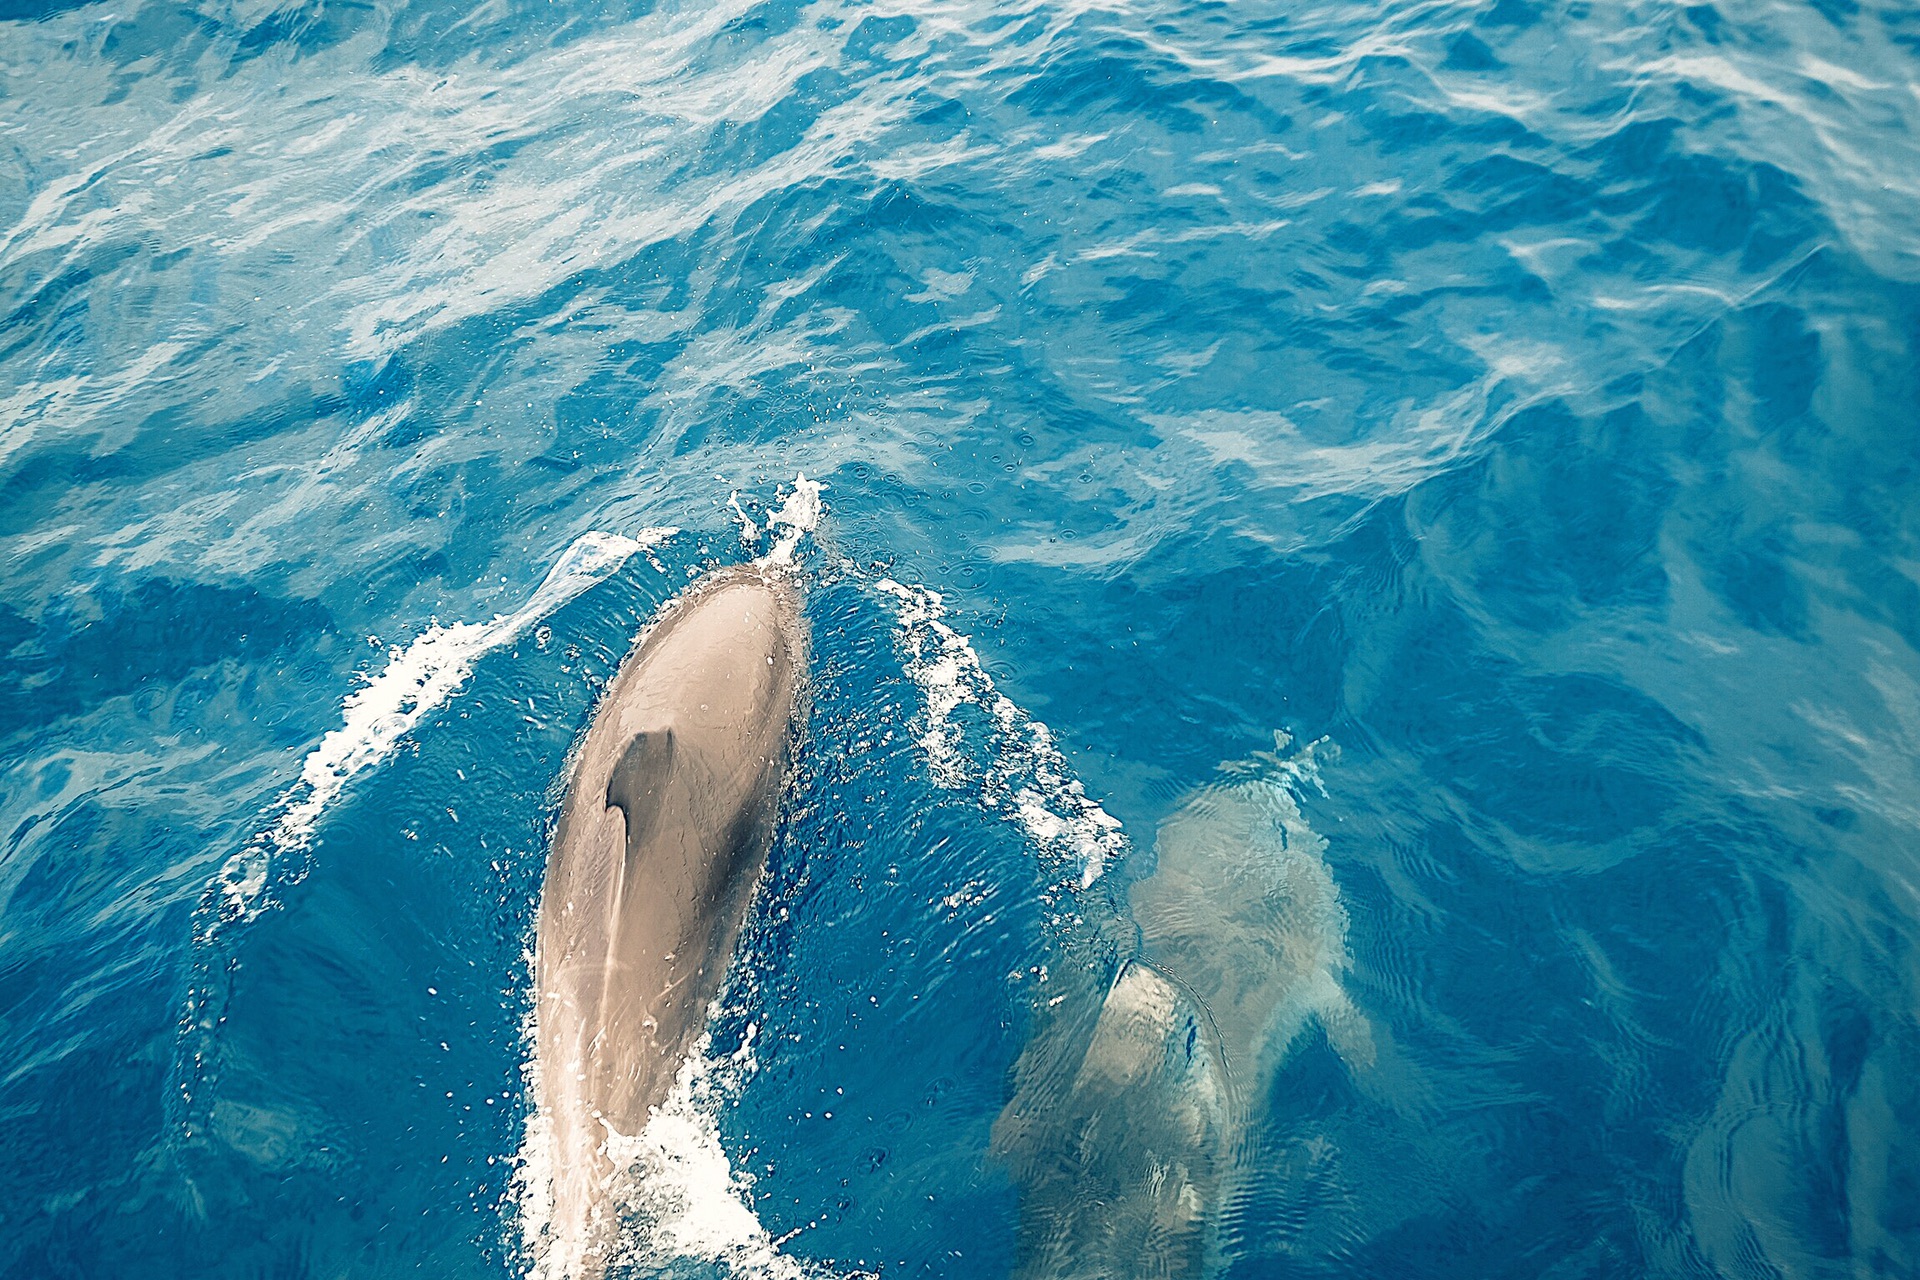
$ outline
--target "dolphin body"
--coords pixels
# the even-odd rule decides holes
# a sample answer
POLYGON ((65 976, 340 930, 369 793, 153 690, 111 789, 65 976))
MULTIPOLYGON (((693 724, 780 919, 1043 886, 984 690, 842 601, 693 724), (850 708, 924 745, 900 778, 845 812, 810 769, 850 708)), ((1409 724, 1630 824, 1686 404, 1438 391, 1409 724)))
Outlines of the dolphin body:
POLYGON ((672 601, 641 637, 608 687, 576 755, 549 855, 536 937, 538 1084, 551 1162, 548 1274, 596 1275, 606 1267, 617 1233, 621 1166, 617 1139, 637 1135, 673 1086, 678 1069, 700 1036, 766 861, 795 736, 804 720, 803 683, 807 649, 796 590, 777 569, 752 564, 717 572, 672 601))
POLYGON ((1312 1022, 1354 1069, 1375 1061, 1370 1026, 1345 993, 1347 915, 1324 857, 1325 841, 1307 825, 1283 776, 1253 776, 1202 787, 1188 794, 1157 832, 1155 872, 1128 887, 1137 946, 1111 970, 1093 954, 1057 967, 1033 1037, 1014 1070, 1013 1093, 994 1126, 993 1147, 1012 1173, 1021 1196, 1016 1280, 1195 1280, 1222 1270, 1231 1252, 1224 1219, 1257 1157, 1269 1086, 1290 1046, 1312 1022))

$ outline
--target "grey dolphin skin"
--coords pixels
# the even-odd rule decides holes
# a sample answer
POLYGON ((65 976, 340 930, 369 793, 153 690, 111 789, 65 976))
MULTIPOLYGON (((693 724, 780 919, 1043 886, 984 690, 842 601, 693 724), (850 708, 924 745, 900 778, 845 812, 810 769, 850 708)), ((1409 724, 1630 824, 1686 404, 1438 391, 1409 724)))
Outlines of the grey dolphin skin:
POLYGON ((1013 1094, 994 1126, 993 1143, 1021 1192, 1018 1280, 1198 1280, 1227 1266, 1229 1208, 1257 1154, 1271 1083, 1290 1047, 1311 1022, 1353 1070, 1371 1065, 1375 1053, 1370 1026, 1345 992, 1347 915, 1324 855, 1327 843, 1306 824, 1279 756, 1263 773, 1230 761, 1226 779, 1189 792, 1159 827, 1154 872, 1129 886, 1130 916, 1138 941, 1103 988, 1096 985, 1106 968, 1083 940, 1081 963, 1057 965, 1031 1041, 1016 1067, 1013 1094))
POLYGON ((1207 1274, 1215 1260, 1213 1229, 1220 1191, 1230 1175, 1244 1118, 1210 1012, 1183 985, 1148 961, 1137 957, 1123 963, 1102 1000, 1083 989, 1068 996, 1049 1025, 1032 1041, 1016 1069, 1016 1092, 994 1125, 993 1148, 1012 1171, 1021 1193, 1016 1280, 1186 1280, 1207 1274))
POLYGON ((605 1266, 617 1224, 616 1164, 607 1149, 609 1135, 635 1136, 671 1089, 679 1067, 701 1033, 765 864, 795 735, 802 721, 807 647, 796 590, 779 570, 753 565, 718 571, 673 601, 642 636, 606 691, 576 756, 549 857, 536 937, 537 1045, 541 1110, 550 1140, 553 1197, 550 1226, 560 1274, 595 1274, 605 1266))

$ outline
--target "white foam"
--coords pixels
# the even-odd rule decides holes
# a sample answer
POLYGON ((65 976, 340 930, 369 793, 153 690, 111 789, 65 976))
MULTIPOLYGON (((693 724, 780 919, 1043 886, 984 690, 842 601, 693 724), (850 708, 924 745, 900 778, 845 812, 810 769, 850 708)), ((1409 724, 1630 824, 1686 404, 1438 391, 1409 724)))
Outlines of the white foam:
POLYGON ((770 550, 756 562, 767 565, 790 565, 801 538, 816 528, 824 509, 821 496, 825 486, 819 482, 810 480, 800 472, 781 507, 767 517, 766 533, 772 534, 776 528, 782 529, 770 550))
MULTIPOLYGON (((715 1058, 708 1036, 681 1065, 672 1090, 637 1135, 623 1135, 608 1126, 605 1149, 615 1169, 609 1198, 621 1223, 608 1242, 557 1239, 553 1225, 553 1158, 546 1118, 537 1111, 530 1117, 514 1180, 522 1240, 533 1280, 575 1280, 601 1274, 611 1265, 642 1270, 657 1269, 679 1257, 717 1264, 729 1275, 767 1280, 804 1280, 832 1275, 828 1268, 784 1254, 752 1209, 752 1176, 736 1171, 722 1143, 717 1120, 720 1108, 736 1097, 757 1066, 753 1053, 753 1028, 749 1026, 744 1044, 732 1054, 715 1058)), ((537 1057, 529 1054, 528 1096, 540 1097, 537 1057)), ((531 1018, 524 1032, 529 1046, 538 1039, 531 1018)), ((593 1224, 588 1235, 600 1236, 599 1224, 593 1224)))
POLYGON ((724 1100, 733 1096, 753 1069, 750 1044, 727 1059, 710 1057, 710 1042, 704 1039, 699 1049, 682 1064, 672 1091, 635 1139, 609 1135, 609 1149, 629 1171, 631 1193, 623 1207, 632 1219, 644 1224, 633 1245, 639 1259, 690 1257, 718 1262, 735 1274, 786 1280, 824 1273, 782 1253, 751 1207, 752 1178, 734 1170, 720 1139, 716 1115, 724 1100))
POLYGON ((757 522, 741 502, 739 488, 730 492, 727 505, 739 527, 741 543, 750 551, 760 547, 763 538, 772 538, 771 546, 752 561, 755 565, 784 567, 792 565, 802 539, 816 528, 825 509, 821 497, 826 485, 808 479, 803 472, 798 474, 778 507, 766 516, 764 526, 757 522))
POLYGON ((317 820, 353 777, 390 757, 408 731, 463 686, 479 657, 507 643, 594 584, 613 574, 634 554, 653 547, 679 531, 671 528, 650 528, 633 537, 591 531, 574 540, 521 609, 483 623, 432 624, 406 647, 392 646, 386 666, 343 701, 341 726, 328 732, 304 760, 299 778, 280 798, 273 823, 225 862, 217 879, 220 896, 218 923, 253 917, 263 906, 272 859, 307 849, 317 820))
POLYGON ((739 490, 735 489, 729 495, 728 503, 741 527, 741 541, 750 548, 758 541, 761 531, 757 523, 741 506, 739 500, 739 490))
POLYGON ((969 640, 946 623, 943 596, 924 586, 907 586, 888 578, 875 585, 896 603, 896 638, 908 675, 922 692, 926 709, 920 740, 934 782, 951 790, 977 786, 981 805, 1019 826, 1044 856, 1074 865, 1082 889, 1097 881, 1111 861, 1126 854, 1127 842, 1120 823, 1088 796, 1059 751, 1047 726, 1026 713, 998 691, 969 640), (987 722, 981 762, 965 749, 967 730, 953 714, 968 703, 985 712, 987 722))

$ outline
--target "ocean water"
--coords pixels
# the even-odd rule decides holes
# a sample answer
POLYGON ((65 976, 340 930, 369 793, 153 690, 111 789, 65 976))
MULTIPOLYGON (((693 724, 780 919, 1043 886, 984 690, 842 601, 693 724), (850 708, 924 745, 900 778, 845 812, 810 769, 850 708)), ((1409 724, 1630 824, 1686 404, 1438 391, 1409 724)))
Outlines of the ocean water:
POLYGON ((1903 3, 893 3, 0 0, 0 1274, 29 1278, 549 1275, 530 1056, 532 922, 567 758, 604 683, 652 612, 707 568, 789 547, 814 642, 813 711, 765 882, 703 1052, 633 1149, 627 1273, 646 1275, 1027 1277, 1169 1273, 1155 1256, 1046 1237, 1152 1192, 1126 1171, 1177 1120, 1232 1147, 1191 1184, 1214 1277, 1851 1278, 1920 1276, 1920 10, 1903 3), (1217 1057, 1157 1071, 1086 1174, 1058 1179, 1080 1093, 1053 1069, 1149 1007, 1204 1023, 1217 1057))

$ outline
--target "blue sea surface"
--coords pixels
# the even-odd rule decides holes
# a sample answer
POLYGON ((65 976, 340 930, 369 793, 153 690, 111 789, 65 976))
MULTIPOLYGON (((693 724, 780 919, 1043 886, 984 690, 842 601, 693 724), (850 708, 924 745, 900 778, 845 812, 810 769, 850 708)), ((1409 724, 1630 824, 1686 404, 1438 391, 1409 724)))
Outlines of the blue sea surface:
POLYGON ((1095 996, 1213 801, 1265 787, 1282 890, 1230 902, 1235 863, 1181 917, 1275 952, 1268 1058, 1240 1064, 1246 1167, 1211 1203, 1217 1276, 1810 1279, 1920 1276, 1920 8, 1897 2, 1062 3, 179 0, 0 0, 0 1274, 11 1277, 501 1277, 541 1268, 529 1061, 534 916, 568 757, 605 682, 653 612, 707 568, 768 553, 770 515, 818 481, 825 510, 795 546, 813 648, 811 717, 771 859, 679 1138, 653 1149, 634 1274, 1023 1276, 1023 1182, 994 1133, 1055 1000, 1095 996))

